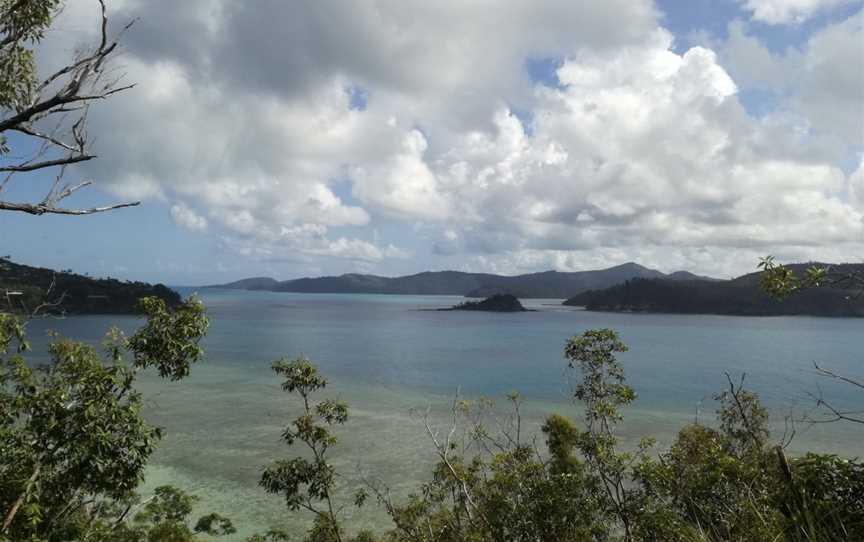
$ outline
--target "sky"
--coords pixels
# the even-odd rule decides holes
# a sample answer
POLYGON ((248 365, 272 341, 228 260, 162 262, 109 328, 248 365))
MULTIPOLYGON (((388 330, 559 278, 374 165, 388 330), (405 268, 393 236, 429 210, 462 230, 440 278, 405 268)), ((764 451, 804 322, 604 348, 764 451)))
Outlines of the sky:
MULTIPOLYGON (((136 87, 92 106, 88 130, 97 159, 68 169, 68 180, 92 179, 96 184, 67 201, 80 206, 141 199, 141 206, 88 217, 33 216, 0 212, 0 253, 20 262, 105 276, 188 285, 219 283, 252 276, 288 278, 360 272, 390 276, 445 269, 513 274, 545 270, 574 271, 607 267, 631 261, 667 272, 683 269, 723 278, 754 271, 760 257, 771 254, 783 261, 862 261, 864 255, 864 2, 858 0, 372 0, 344 1, 109 0, 110 28, 116 31, 134 19, 111 69, 136 87)), ((96 1, 70 0, 36 52, 40 71, 63 65, 83 46, 97 42, 99 15, 96 1)), ((44 173, 15 177, 2 197, 15 201, 40 200, 54 178, 44 173)), ((12 136, 13 157, 26 155, 26 143, 12 136)))

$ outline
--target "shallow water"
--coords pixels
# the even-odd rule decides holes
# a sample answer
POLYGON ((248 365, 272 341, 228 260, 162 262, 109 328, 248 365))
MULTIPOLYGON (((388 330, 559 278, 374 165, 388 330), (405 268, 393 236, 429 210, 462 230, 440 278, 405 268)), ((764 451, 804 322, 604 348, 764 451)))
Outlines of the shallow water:
MULTIPOLYGON (((452 305, 462 300, 456 297, 276 293, 209 290, 203 294, 212 323, 205 345, 207 357, 183 383, 166 383, 147 375, 142 382, 149 419, 165 428, 166 435, 149 470, 145 490, 169 482, 199 495, 202 509, 229 515, 242 530, 237 537, 272 526, 300 529, 308 517, 286 511, 278 497, 268 496, 256 486, 263 465, 293 452, 278 440, 282 429, 296 412, 297 404, 283 393, 268 366, 276 358, 304 354, 317 363, 331 382, 324 394, 348 400, 352 413, 334 457, 347 486, 357 486, 364 478, 383 479, 398 497, 416 489, 428 473, 434 455, 420 415, 411 409, 430 409, 433 422, 441 424, 456 390, 464 397, 488 396, 498 398, 515 389, 523 393, 526 433, 533 433, 549 412, 562 412, 578 418, 579 408, 570 402, 570 382, 561 353, 567 337, 591 328, 614 327, 631 350, 620 357, 639 398, 627 412, 621 434, 627 444, 647 435, 659 437, 661 449, 682 425, 695 419, 710 421, 716 407, 709 397, 726 386, 726 371, 736 378, 745 371, 747 387, 758 392, 775 416, 778 438, 783 429, 782 417, 791 410, 798 417, 813 403, 807 393, 820 390, 841 404, 854 402, 852 390, 814 375, 813 361, 842 373, 860 375, 863 371, 859 356, 863 320, 796 317, 763 318, 595 313, 562 307, 549 300, 526 300, 526 305, 538 312, 500 314, 418 310, 452 305)), ((864 450, 860 428, 837 424, 810 426, 799 424, 791 451, 813 450, 860 456, 864 450)), ((97 342, 112 323, 131 330, 137 322, 133 317, 86 317, 33 322, 28 332, 38 340, 48 327, 74 338, 97 342)), ((386 519, 374 503, 352 517, 351 525, 386 528, 386 519)))

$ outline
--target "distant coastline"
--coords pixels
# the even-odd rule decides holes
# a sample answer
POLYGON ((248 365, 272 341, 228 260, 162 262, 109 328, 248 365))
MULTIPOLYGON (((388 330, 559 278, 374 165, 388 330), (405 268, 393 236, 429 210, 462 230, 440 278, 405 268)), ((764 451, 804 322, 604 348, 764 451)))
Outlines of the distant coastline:
MULTIPOLYGON (((426 272, 400 277, 352 274, 281 281, 268 277, 257 277, 202 288, 303 293, 346 294, 433 295, 455 295, 480 299, 502 294, 524 299, 565 299, 563 305, 598 312, 688 314, 708 314, 738 316, 795 316, 864 317, 864 297, 841 287, 829 287, 800 292, 782 301, 770 297, 760 289, 760 273, 751 273, 727 280, 710 278, 683 271, 667 274, 632 263, 606 269, 577 272, 562 272, 550 271, 513 276, 451 271, 426 272)), ((864 264, 817 264, 829 266, 842 272, 864 272, 864 264)), ((799 273, 814 263, 792 264, 788 267, 799 273)))
POLYGON ((456 295, 474 298, 485 298, 498 294, 506 294, 521 298, 531 298, 566 299, 584 291, 609 287, 633 278, 661 278, 671 280, 717 280, 683 271, 668 274, 630 262, 606 269, 572 272, 549 271, 511 276, 453 271, 424 272, 412 275, 396 277, 384 277, 375 275, 351 274, 336 276, 312 277, 281 281, 268 277, 254 277, 219 285, 204 286, 204 288, 218 288, 306 293, 350 293, 428 295, 456 295))

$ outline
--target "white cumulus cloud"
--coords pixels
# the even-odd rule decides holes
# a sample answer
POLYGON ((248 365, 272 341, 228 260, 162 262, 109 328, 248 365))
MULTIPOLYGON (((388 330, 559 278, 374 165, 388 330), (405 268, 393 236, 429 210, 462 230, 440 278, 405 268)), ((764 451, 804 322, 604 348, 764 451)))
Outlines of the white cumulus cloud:
MULTIPOLYGON (((375 264, 428 253, 487 270, 582 269, 634 259, 669 270, 680 266, 707 273, 745 271, 766 252, 808 258, 861 250, 863 235, 857 182, 842 169, 861 147, 862 91, 861 15, 824 27, 798 48, 774 53, 736 22, 724 43, 678 51, 653 2, 647 0, 486 2, 398 0, 375 2, 262 2, 127 0, 111 11, 112 21, 139 20, 124 39, 123 70, 137 88, 99 104, 91 113, 93 133, 113 135, 97 139, 100 160, 84 165, 103 186, 121 195, 166 200, 178 225, 220 237, 225 248, 254 259, 311 262, 332 258, 375 264), (742 88, 768 89, 780 96, 777 110, 759 117, 746 111, 739 95, 742 88), (557 86, 532 81, 527 66, 540 58, 556 66, 557 86), (350 98, 357 89, 366 97, 361 107, 350 98)), ((746 0, 743 4, 756 20, 774 24, 798 22, 840 2, 746 0)), ((49 35, 48 52, 68 54, 71 39, 93 38, 99 17, 91 5, 70 2, 63 17, 81 31, 49 35)))

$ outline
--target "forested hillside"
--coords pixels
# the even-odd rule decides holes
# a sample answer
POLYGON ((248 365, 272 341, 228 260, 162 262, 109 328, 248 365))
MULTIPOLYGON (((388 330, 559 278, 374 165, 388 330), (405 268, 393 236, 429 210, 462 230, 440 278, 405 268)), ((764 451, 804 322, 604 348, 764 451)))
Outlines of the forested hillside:
MULTIPOLYGON (((768 316, 773 315, 852 316, 864 316, 864 296, 846 284, 840 283, 816 290, 806 290, 784 299, 771 297, 760 288, 760 273, 752 273, 728 281, 673 281, 661 279, 634 279, 609 288, 584 292, 564 301, 566 305, 585 306, 587 310, 605 311, 707 314, 768 316)), ((863 265, 841 264, 829 266, 834 274, 843 275, 863 271, 863 265)), ((798 264, 789 266, 792 270, 800 273, 811 264, 798 264)))
POLYGON ((170 306, 177 306, 182 300, 176 292, 161 284, 152 285, 147 283, 124 281, 110 278, 96 279, 68 271, 58 271, 15 263, 7 259, 0 259, 0 312, 30 313, 41 306, 40 312, 52 314, 119 314, 135 312, 138 300, 143 297, 154 296, 163 300, 170 306))

